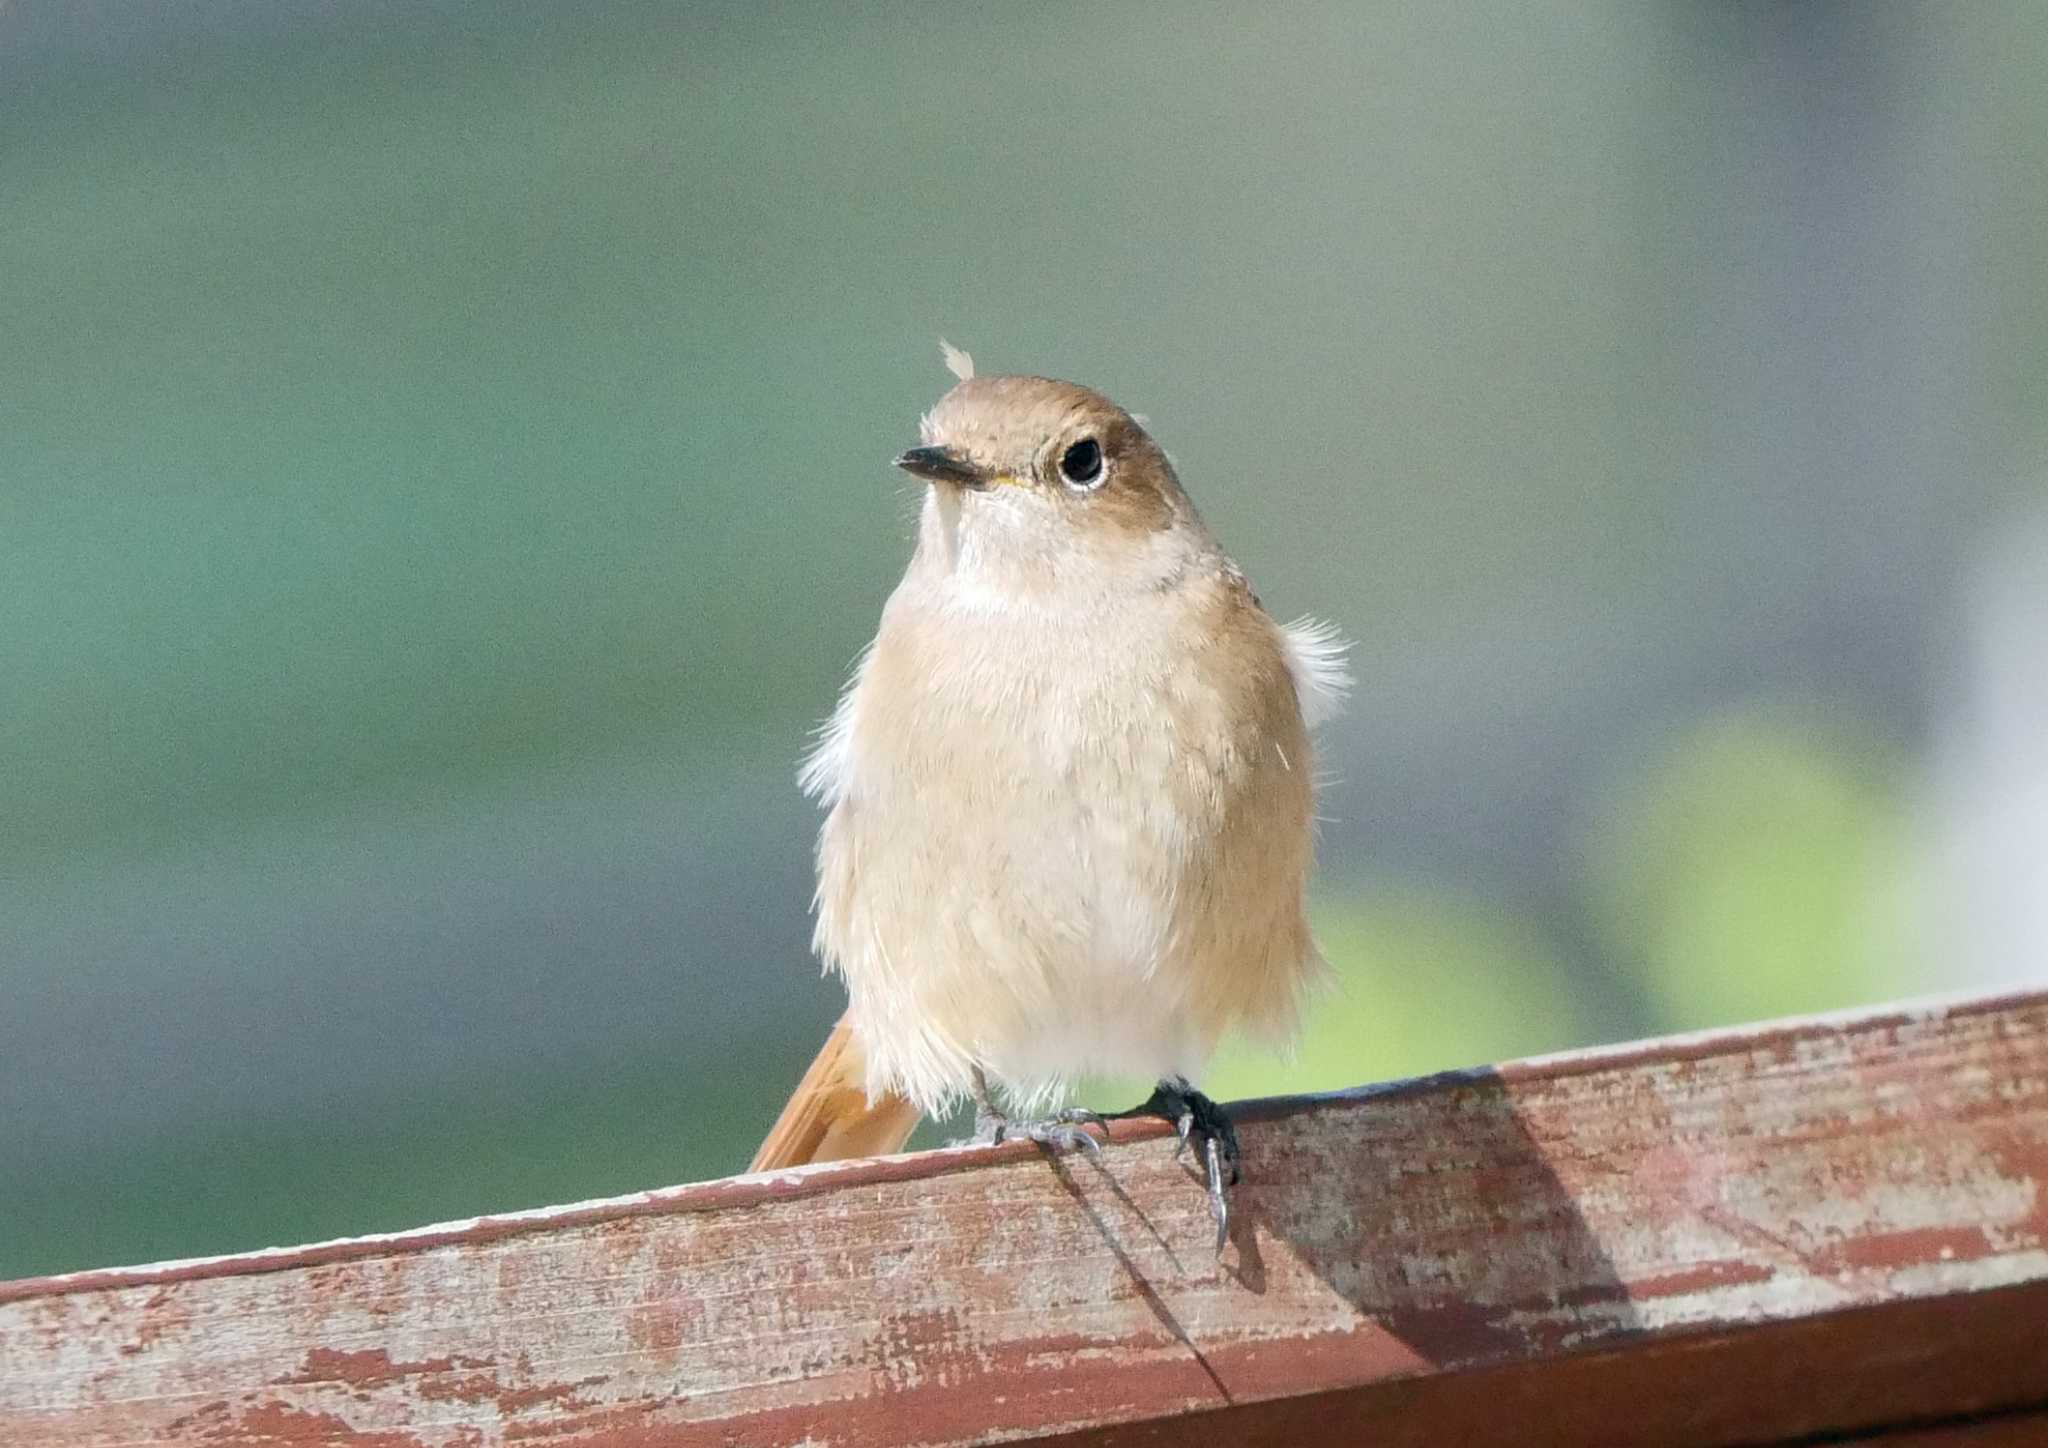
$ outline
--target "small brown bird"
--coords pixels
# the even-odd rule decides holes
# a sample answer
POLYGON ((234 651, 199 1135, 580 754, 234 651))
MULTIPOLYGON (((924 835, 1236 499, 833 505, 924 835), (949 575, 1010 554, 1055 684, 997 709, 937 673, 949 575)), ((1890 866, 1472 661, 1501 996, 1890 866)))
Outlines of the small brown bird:
POLYGON ((824 1156, 825 1094, 850 1095, 849 1063, 861 1062, 870 1126, 846 1133, 853 1148, 898 1145, 916 1111, 939 1116, 969 1097, 981 1137, 1094 1148, 1091 1112, 1057 1109, 1077 1076, 1142 1074, 1160 1085, 1136 1113, 1166 1115, 1205 1162, 1221 1244, 1238 1147, 1228 1118, 1191 1084, 1225 1032, 1237 1029, 1280 1042, 1294 1034, 1305 990, 1326 970, 1303 911, 1313 852, 1314 761, 1309 731, 1347 689, 1340 642, 1327 626, 1275 623, 1196 513, 1165 454, 1135 418, 1094 390, 1036 376, 975 376, 971 358, 945 348, 959 382, 922 421, 921 440, 896 465, 927 482, 913 558, 801 780, 830 809, 819 840, 815 948, 849 988, 849 1014, 778 1131, 824 1156))

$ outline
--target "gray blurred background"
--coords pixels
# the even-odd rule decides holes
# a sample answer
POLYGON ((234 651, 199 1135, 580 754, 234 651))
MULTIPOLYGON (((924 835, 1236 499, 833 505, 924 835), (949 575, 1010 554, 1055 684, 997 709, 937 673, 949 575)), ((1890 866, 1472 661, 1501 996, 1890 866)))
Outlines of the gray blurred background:
POLYGON ((871 7, 366 0, 11 0, 0 24, 0 1277, 355 1233, 740 1170, 843 999, 807 957, 811 814, 792 772, 904 561, 915 489, 886 465, 943 387, 942 333, 993 369, 1076 377, 1148 415, 1207 515, 1278 613, 1328 616, 1355 640, 1356 700, 1330 732, 1319 924, 1343 979, 1292 1063, 1232 1050, 1211 1079, 1219 1094, 1333 1086, 1590 1042, 2048 975, 2048 514, 2047 12, 2035 5, 1667 4, 871 7))

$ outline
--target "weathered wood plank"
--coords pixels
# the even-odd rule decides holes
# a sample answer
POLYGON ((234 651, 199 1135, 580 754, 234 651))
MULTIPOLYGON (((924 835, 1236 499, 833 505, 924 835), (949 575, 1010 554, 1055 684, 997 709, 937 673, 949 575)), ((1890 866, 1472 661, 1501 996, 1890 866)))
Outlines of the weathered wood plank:
POLYGON ((2037 1448, 2048 1443, 2048 1413, 2028 1413, 1996 1416, 1974 1421, 1919 1427, 1857 1440, 1874 1448, 2037 1448))
MULTIPOLYGON (((12 1444, 500 1444, 949 1443, 1044 1436, 1074 1443, 1305 1442, 1348 1431, 1383 1447, 1508 1437, 1517 1442, 1684 1444, 1788 1439, 2048 1406, 2048 996, 2020 996, 1793 1023, 1541 1060, 1241 1111, 1247 1170, 1229 1250, 1215 1258, 1201 1192, 1155 1126, 1123 1123, 1102 1162, 1050 1162, 1023 1144, 848 1163, 672 1189, 629 1199, 250 1256, 0 1285, 0 1440, 12 1444)), ((1949 1429, 2005 1441, 2014 1418, 1949 1429)))

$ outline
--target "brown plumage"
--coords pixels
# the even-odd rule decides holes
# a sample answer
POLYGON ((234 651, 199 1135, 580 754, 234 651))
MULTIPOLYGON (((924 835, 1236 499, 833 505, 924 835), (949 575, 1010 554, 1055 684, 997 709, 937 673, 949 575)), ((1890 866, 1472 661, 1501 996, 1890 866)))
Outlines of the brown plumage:
POLYGON ((990 1129, 1015 1131, 988 1092, 992 1083, 1020 1113, 1043 1111, 1081 1074, 1139 1074, 1185 1085, 1229 1029, 1284 1040, 1323 965, 1306 924, 1302 894, 1312 863, 1314 762, 1308 727, 1344 686, 1338 647, 1325 629, 1275 624, 1200 519, 1165 455, 1137 420, 1095 391, 1046 378, 968 376, 938 403, 901 466, 929 480, 914 557, 803 779, 830 809, 819 842, 816 948, 849 987, 848 1024, 863 1054, 869 1096, 899 1094, 931 1114, 972 1096, 990 1129))

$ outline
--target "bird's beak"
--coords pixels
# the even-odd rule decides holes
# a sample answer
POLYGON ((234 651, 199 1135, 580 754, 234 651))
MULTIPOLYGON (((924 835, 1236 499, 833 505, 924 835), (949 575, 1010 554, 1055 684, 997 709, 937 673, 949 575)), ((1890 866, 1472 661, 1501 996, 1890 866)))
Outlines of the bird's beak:
POLYGON ((894 465, 916 476, 931 482, 942 482, 977 490, 987 487, 989 477, 961 455, 943 447, 926 446, 910 449, 894 460, 894 465))

